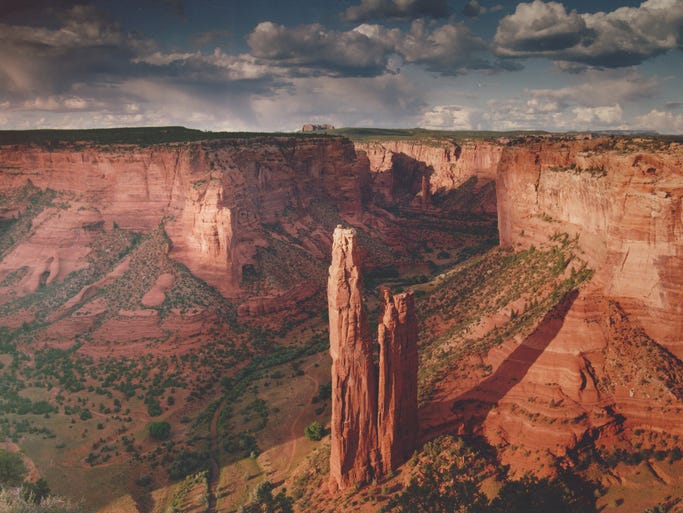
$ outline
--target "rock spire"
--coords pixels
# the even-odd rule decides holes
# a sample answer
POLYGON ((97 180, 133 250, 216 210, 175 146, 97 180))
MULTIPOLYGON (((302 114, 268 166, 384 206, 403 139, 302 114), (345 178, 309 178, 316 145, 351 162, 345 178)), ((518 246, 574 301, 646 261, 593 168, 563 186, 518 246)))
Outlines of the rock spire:
POLYGON ((382 311, 378 328, 379 357, 378 420, 378 436, 382 473, 388 473, 410 457, 415 446, 417 431, 417 372, 418 368, 417 341, 417 323, 413 291, 392 295, 388 288, 382 288, 380 292, 382 300, 382 311))
POLYGON ((377 409, 377 386, 372 357, 372 341, 363 304, 360 277, 360 253, 356 241, 356 231, 338 226, 334 233, 331 264, 328 281, 328 300, 330 331, 330 352, 332 359, 332 399, 330 472, 332 484, 341 489, 358 482, 366 482, 373 478, 378 467, 377 432, 375 413, 377 409))
POLYGON ((392 296, 388 289, 381 289, 383 303, 378 335, 380 348, 379 388, 377 382, 377 370, 373 362, 373 342, 369 332, 367 317, 363 303, 360 275, 361 259, 355 230, 337 226, 333 238, 332 258, 328 281, 328 298, 330 333, 330 352, 332 359, 332 398, 330 484, 332 489, 342 489, 380 477, 397 467, 413 452, 417 431, 417 325, 412 291, 392 296))

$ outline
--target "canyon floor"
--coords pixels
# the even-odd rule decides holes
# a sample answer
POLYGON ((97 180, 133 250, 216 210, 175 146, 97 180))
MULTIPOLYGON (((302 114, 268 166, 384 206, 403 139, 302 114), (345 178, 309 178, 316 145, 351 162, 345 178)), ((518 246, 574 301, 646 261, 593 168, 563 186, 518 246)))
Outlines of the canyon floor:
POLYGON ((84 511, 101 513, 224 512, 264 498, 290 500, 295 511, 406 511, 411 494, 454 489, 453 482, 470 483, 481 495, 468 495, 469 505, 486 503, 491 511, 509 511, 499 503, 520 485, 529 494, 557 493, 577 511, 683 511, 683 301, 683 151, 679 140, 578 135, 446 133, 418 131, 343 131, 315 135, 209 134, 177 128, 108 131, 0 133, 0 426, 3 450, 21 453, 32 479, 44 476, 55 494, 83 501, 84 511), (414 290, 419 324, 419 448, 411 459, 384 480, 334 494, 328 490, 329 435, 314 441, 303 435, 313 421, 330 426, 330 361, 325 287, 332 233, 338 224, 356 227, 364 254, 364 291, 370 319, 377 319, 380 286, 414 290), (149 433, 154 422, 168 422, 171 434, 158 440, 149 433))

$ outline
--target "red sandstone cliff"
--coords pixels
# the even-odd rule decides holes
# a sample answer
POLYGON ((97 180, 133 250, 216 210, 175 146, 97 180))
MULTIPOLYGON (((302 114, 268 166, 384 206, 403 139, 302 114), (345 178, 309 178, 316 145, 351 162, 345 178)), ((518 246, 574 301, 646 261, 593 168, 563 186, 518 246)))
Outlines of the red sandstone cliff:
POLYGON ((646 142, 627 144, 626 140, 596 140, 532 143, 506 149, 500 163, 497 188, 500 239, 502 245, 527 245, 546 239, 556 231, 580 235, 580 244, 591 267, 596 270, 594 282, 603 295, 620 301, 654 338, 677 355, 683 358, 683 146, 674 144, 651 149, 646 142))
MULTIPOLYGON (((192 272, 227 295, 239 295, 243 266, 256 266, 256 248, 266 246, 262 225, 280 222, 286 210, 305 209, 313 201, 322 199, 335 205, 346 219, 360 218, 367 179, 367 162, 357 158, 351 143, 343 138, 266 136, 242 139, 237 138, 191 143, 172 143, 149 146, 88 144, 78 149, 67 146, 51 149, 38 146, 7 145, 0 147, 0 192, 22 186, 29 180, 38 187, 73 193, 75 199, 73 208, 51 222, 52 230, 62 232, 66 237, 60 246, 70 246, 72 254, 86 254, 87 250, 80 234, 70 229, 71 225, 104 222, 147 233, 163 220, 172 242, 172 256, 189 267, 192 272)), ((53 252, 34 264, 37 275, 43 272, 49 257, 52 267, 58 266, 64 255, 53 252)), ((85 266, 85 260, 68 264, 70 270, 85 266)))
MULTIPOLYGON (((446 195, 471 180, 474 184, 474 192, 481 192, 476 209, 487 212, 495 212, 495 197, 490 186, 495 180, 498 164, 504 147, 497 143, 481 141, 466 141, 462 145, 445 140, 408 141, 356 142, 355 149, 367 155, 370 165, 374 194, 390 204, 408 193, 424 197, 421 176, 427 176, 430 195, 439 194, 446 195)), ((468 204, 463 208, 474 208, 474 204, 468 204)))
POLYGON ((380 292, 382 297, 382 311, 378 328, 379 354, 378 439, 383 474, 387 474, 408 459, 415 449, 418 431, 417 420, 417 377, 418 363, 417 340, 417 323, 413 292, 406 292, 394 295, 384 287, 380 292))
POLYGON ((376 476, 379 470, 376 417, 377 405, 377 386, 372 358, 372 344, 363 303, 360 279, 360 254, 355 230, 337 227, 333 237, 332 262, 329 269, 328 296, 330 339, 330 354, 332 358, 332 397, 330 483, 333 488, 343 489, 358 483, 366 483, 376 476))

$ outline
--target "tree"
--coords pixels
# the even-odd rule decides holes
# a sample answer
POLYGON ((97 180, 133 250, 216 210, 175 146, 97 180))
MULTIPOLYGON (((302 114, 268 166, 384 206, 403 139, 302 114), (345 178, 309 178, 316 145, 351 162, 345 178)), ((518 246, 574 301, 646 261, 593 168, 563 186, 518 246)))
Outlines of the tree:
POLYGON ((314 441, 318 441, 322 439, 325 434, 325 430, 323 425, 319 421, 315 421, 308 425, 305 429, 305 435, 308 440, 314 441))
POLYGON ((241 512, 244 513, 293 513, 292 498, 286 495, 286 490, 281 490, 277 495, 273 496, 272 491, 274 487, 270 481, 263 481, 256 489, 254 501, 242 507, 241 512))
POLYGON ((556 478, 539 478, 529 475, 524 476, 519 480, 506 482, 495 499, 491 502, 491 513, 543 513, 551 511, 555 513, 588 513, 597 511, 595 504, 595 486, 580 477, 565 471, 561 471, 556 478))
POLYGON ((0 486, 16 486, 20 485, 27 473, 26 468, 20 455, 16 453, 13 453, 0 449, 0 486))
POLYGON ((149 424, 148 430, 151 437, 157 440, 164 440, 168 439, 170 435, 171 427, 169 423, 165 421, 154 421, 149 424))
POLYGON ((37 504, 50 495, 50 490, 46 480, 44 478, 40 478, 34 483, 24 482, 21 489, 21 498, 28 502, 32 502, 37 504))

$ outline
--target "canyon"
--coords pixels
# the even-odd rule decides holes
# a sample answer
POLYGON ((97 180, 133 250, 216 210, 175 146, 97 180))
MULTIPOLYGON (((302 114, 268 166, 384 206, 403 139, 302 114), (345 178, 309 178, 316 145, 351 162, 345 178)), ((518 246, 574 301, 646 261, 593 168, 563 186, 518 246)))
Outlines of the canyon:
MULTIPOLYGON (((216 388, 223 377, 236 388, 244 368, 277 350, 327 352, 328 326, 332 374, 331 408, 320 415, 301 407, 306 420, 331 418, 330 472, 322 480, 344 490, 390 476, 421 444, 446 433, 484 439, 514 473, 551 474, 558 458, 577 466, 593 450, 606 460, 612 451, 673 451, 683 433, 683 147, 679 141, 655 137, 527 134, 461 137, 436 133, 411 136, 344 137, 315 133, 291 135, 199 134, 151 143, 103 142, 79 134, 74 142, 14 140, 0 144, 0 323, 7 348, 27 356, 24 381, 36 384, 29 393, 54 405, 70 388, 85 396, 58 406, 57 419, 86 401, 91 410, 115 408, 113 400, 131 401, 131 426, 111 417, 98 432, 97 422, 85 419, 85 438, 101 459, 106 444, 120 451, 109 463, 126 465, 124 432, 135 434, 142 461, 157 448, 143 436, 151 405, 173 392, 175 404, 161 404, 162 416, 175 426, 179 448, 202 430, 188 421, 232 388, 216 388), (161 392, 132 371, 130 379, 104 377, 112 365, 130 367, 141 354, 151 376, 155 365, 176 380, 161 392), (64 359, 51 378, 34 379, 47 355, 64 359)), ((130 484, 138 504, 163 504, 159 494, 130 484)), ((70 469, 83 467, 89 449, 69 451, 70 469)), ((284 423, 290 422, 287 401, 269 410, 284 423)), ((249 396, 269 402, 265 384, 283 378, 259 378, 260 392, 249 396)), ((662 493, 633 503, 643 510, 667 494, 662 493)), ((67 489, 58 477, 65 469, 49 467, 48 478, 67 489)), ((10 380, 10 353, 2 353, 4 379, 10 380)), ((235 443, 233 434, 219 424, 217 436, 235 443)), ((145 476, 147 463, 138 463, 135 480, 145 476)), ((274 455, 267 449, 256 459, 262 464, 274 455)), ((153 481, 160 491, 168 482, 155 474, 153 481)), ((43 450, 54 460, 61 454, 52 447, 43 450)), ((255 431, 265 448, 274 442, 255 431)), ((168 458, 181 457, 178 448, 168 450, 168 458)), ((672 477, 667 488, 681 485, 672 477)))

